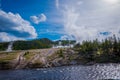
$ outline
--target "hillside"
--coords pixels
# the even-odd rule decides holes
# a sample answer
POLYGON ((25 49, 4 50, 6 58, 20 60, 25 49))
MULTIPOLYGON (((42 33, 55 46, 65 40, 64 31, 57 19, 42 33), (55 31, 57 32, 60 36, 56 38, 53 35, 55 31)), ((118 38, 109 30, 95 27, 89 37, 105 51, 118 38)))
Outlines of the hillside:
MULTIPOLYGON (((64 46, 70 44, 74 44, 77 42, 74 40, 69 40, 71 41, 65 40, 63 40, 53 41, 47 38, 42 38, 42 39, 28 40, 24 40, 14 41, 13 44, 12 49, 15 50, 23 50, 36 49, 41 49, 50 48, 54 45, 55 46, 60 45, 64 46), (58 43, 61 42, 61 44, 58 43)), ((11 42, 4 42, 2 43, 1 41, 0 46, 0 51, 5 51, 10 43, 11 42)))
POLYGON ((1 42, 0 45, 0 51, 3 51, 7 49, 9 42, 1 42))
POLYGON ((54 49, 50 48, 52 49, 42 49, 28 50, 19 51, 7 52, 0 52, 0 70, 3 69, 1 70, 6 69, 19 69, 28 68, 43 67, 48 67, 47 63, 50 61, 48 61, 48 57, 49 57, 55 53, 58 52, 56 51, 60 49, 54 49))
POLYGON ((50 40, 46 38, 41 38, 43 39, 39 39, 28 41, 15 41, 13 45, 13 50, 22 50, 35 49, 39 49, 48 48, 52 47, 53 42, 50 40))

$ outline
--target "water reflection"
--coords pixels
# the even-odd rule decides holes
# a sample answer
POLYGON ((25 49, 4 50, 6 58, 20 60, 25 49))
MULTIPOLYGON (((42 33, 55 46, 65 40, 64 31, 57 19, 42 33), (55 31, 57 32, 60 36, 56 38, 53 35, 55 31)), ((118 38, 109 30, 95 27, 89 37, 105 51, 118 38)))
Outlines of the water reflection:
POLYGON ((0 80, 97 80, 110 79, 114 79, 119 80, 120 78, 120 65, 116 64, 97 64, 99 65, 87 66, 78 66, 62 67, 56 68, 42 69, 26 70, 18 70, 10 71, 12 70, 8 71, 0 71, 0 80))

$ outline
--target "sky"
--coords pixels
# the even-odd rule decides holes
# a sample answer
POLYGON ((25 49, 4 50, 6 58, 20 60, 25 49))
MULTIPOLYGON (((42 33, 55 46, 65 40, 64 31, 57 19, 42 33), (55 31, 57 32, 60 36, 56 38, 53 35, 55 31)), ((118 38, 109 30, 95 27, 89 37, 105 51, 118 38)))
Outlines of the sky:
POLYGON ((63 39, 61 40, 68 39, 74 39, 80 42, 84 40, 93 40, 97 38, 100 40, 104 39, 111 36, 116 35, 116 37, 120 37, 120 0, 0 0, 0 42, 18 40, 27 40, 43 38, 48 38, 52 40, 56 40, 63 39))

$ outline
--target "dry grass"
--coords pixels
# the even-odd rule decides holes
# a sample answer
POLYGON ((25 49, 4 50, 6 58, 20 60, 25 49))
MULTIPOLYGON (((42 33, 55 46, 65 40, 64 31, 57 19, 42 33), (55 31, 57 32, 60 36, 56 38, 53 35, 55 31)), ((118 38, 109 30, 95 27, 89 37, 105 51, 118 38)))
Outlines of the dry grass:
POLYGON ((28 60, 31 59, 32 56, 33 58, 34 54, 28 51, 26 52, 25 53, 23 56, 24 57, 28 60))
POLYGON ((16 59, 16 58, 18 54, 19 53, 13 52, 9 52, 11 53, 5 52, 4 53, 0 53, 0 62, 9 62, 15 59, 16 59))

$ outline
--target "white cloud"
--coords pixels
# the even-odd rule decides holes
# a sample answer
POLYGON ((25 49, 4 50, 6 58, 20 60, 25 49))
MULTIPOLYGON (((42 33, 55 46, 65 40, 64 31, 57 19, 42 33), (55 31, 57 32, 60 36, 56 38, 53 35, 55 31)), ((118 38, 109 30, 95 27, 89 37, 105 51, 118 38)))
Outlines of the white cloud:
POLYGON ((31 38, 36 38, 37 36, 36 30, 35 30, 33 26, 32 27, 28 21, 23 19, 19 14, 14 14, 11 12, 7 13, 2 10, 0 10, 0 38, 1 36, 0 41, 4 41, 5 39, 8 40, 13 40, 13 38, 17 40, 17 39, 21 39, 22 37, 22 39, 31 38), (6 36, 3 36, 4 35, 6 36))
POLYGON ((59 0, 54 0, 57 2, 55 4, 57 9, 59 9, 59 0))
POLYGON ((60 40, 75 40, 73 36, 68 35, 65 35, 61 36, 60 40))
POLYGON ((77 5, 79 5, 83 4, 83 1, 79 1, 78 0, 77 5))
POLYGON ((118 3, 115 4, 117 5, 111 5, 104 2, 102 1, 104 0, 99 1, 93 0, 88 1, 86 0, 81 0, 83 2, 80 2, 80 0, 69 0, 71 1, 64 2, 64 4, 61 3, 60 5, 61 7, 62 5, 61 10, 63 13, 63 17, 64 23, 63 23, 65 31, 66 31, 68 35, 70 35, 74 36, 77 40, 81 42, 81 41, 86 40, 92 40, 98 38, 100 40, 113 35, 114 33, 118 38, 120 35, 120 21, 119 23, 120 19, 120 4, 118 3), (107 32, 111 33, 106 35, 101 34, 101 32, 103 33, 107 32), (82 4, 77 5, 79 2, 82 4))
POLYGON ((62 36, 61 36, 60 40, 67 40, 68 38, 68 36, 64 35, 62 36))
POLYGON ((43 14, 41 14, 37 16, 30 16, 31 21, 36 24, 39 24, 41 22, 45 22, 47 19, 46 15, 42 13, 43 14))
POLYGON ((19 38, 9 34, 4 32, 0 32, 0 42, 4 42, 5 40, 5 42, 18 40, 25 40, 23 38, 19 38))
POLYGON ((119 2, 119 0, 104 0, 106 3, 114 5, 112 4, 115 4, 119 2))

